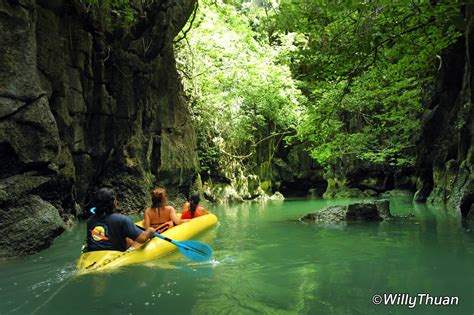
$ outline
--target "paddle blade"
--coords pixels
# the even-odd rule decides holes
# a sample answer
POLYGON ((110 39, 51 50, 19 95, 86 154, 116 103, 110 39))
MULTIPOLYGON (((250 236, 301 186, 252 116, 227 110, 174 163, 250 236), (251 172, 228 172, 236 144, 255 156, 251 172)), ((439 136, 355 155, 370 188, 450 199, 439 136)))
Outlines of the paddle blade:
POLYGON ((178 246, 179 251, 190 260, 196 262, 204 262, 210 260, 212 257, 212 249, 206 244, 191 240, 179 242, 181 246, 178 246))

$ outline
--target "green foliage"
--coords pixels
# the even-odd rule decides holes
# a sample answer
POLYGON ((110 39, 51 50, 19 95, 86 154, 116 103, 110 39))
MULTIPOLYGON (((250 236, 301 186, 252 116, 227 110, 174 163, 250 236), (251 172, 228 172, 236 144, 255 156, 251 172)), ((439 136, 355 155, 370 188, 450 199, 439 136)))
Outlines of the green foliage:
POLYGON ((299 106, 302 97, 292 77, 289 67, 275 62, 278 58, 279 51, 266 43, 259 34, 252 29, 249 18, 240 12, 232 5, 202 1, 192 29, 186 36, 186 41, 180 41, 177 50, 178 67, 182 74, 185 89, 190 98, 190 108, 198 140, 198 149, 202 167, 204 171, 215 169, 216 162, 224 165, 233 159, 241 160, 253 156, 260 140, 296 128, 298 117, 300 113, 299 106))
POLYGON ((285 57, 291 65, 293 73, 303 83, 300 87, 310 100, 298 130, 299 139, 310 143, 310 151, 313 157, 323 165, 329 165, 349 155, 372 163, 399 166, 412 165, 414 161, 413 138, 420 126, 422 91, 432 82, 440 57, 441 51, 454 42, 459 35, 454 26, 459 14, 457 1, 443 1, 433 5, 431 1, 405 1, 394 3, 390 1, 363 1, 281 0, 278 14, 273 17, 274 32, 273 41, 289 47, 288 42, 294 44, 285 57))
POLYGON ((128 0, 82 0, 81 3, 83 3, 88 9, 92 8, 94 13, 96 13, 100 19, 104 19, 107 25, 113 28, 116 27, 126 27, 132 25, 136 21, 138 12, 138 7, 133 4, 138 1, 128 0))
POLYGON ((439 67, 442 63, 441 52, 455 42, 463 27, 457 0, 433 1, 425 0, 393 2, 389 1, 267 0, 263 1, 237 0, 221 1, 200 1, 199 10, 192 29, 177 48, 178 66, 183 75, 185 89, 190 98, 193 123, 197 132, 200 158, 203 169, 209 172, 233 161, 250 158, 263 144, 270 160, 281 141, 282 135, 297 131, 297 135, 286 138, 307 143, 308 152, 323 166, 339 165, 341 161, 360 160, 375 164, 403 167, 414 164, 414 145, 421 123, 423 96, 432 86, 439 67))
MULTIPOLYGON (((464 25, 457 0, 432 1, 428 0, 380 1, 278 0, 233 0, 227 1, 201 0, 196 16, 178 37, 176 49, 178 66, 189 101, 193 125, 197 133, 199 155, 202 170, 209 173, 233 162, 258 163, 253 157, 264 152, 270 161, 285 135, 297 135, 285 138, 307 143, 308 152, 323 166, 337 165, 349 158, 398 167, 414 165, 414 138, 420 129, 423 97, 432 84, 439 66, 443 64, 441 59, 442 51, 457 40, 464 25)), ((113 0, 82 0, 86 7, 92 8, 111 25, 122 27, 133 24, 144 6, 155 1, 113 0)))

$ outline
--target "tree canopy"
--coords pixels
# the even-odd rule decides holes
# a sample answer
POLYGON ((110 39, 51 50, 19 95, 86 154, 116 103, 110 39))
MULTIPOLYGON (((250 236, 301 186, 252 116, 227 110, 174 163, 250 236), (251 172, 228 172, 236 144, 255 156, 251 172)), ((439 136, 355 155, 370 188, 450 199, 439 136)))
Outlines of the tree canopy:
MULTIPOLYGON (((379 1, 277 0, 238 0, 222 1, 204 0, 199 2, 196 13, 176 40, 177 62, 189 100, 193 123, 198 135, 199 154, 203 170, 208 171, 230 160, 243 162, 256 153, 259 145, 265 145, 270 160, 279 145, 286 143, 305 143, 312 157, 324 167, 339 163, 347 158, 396 167, 411 166, 414 162, 414 138, 419 132, 423 101, 428 100, 437 71, 444 66, 442 52, 455 42, 465 26, 460 14, 460 4, 454 0, 435 1, 429 0, 379 1)), ((114 18, 132 22, 141 9, 134 1, 88 1, 86 2, 107 9, 114 18)))
POLYGON ((224 151, 235 156, 247 156, 253 144, 270 135, 292 130, 297 132, 286 140, 307 143, 308 152, 324 167, 349 157, 373 163, 402 167, 414 164, 414 138, 419 130, 423 102, 431 90, 436 73, 443 66, 442 51, 455 42, 463 27, 458 1, 379 1, 271 0, 254 1, 236 0, 232 1, 202 1, 194 28, 179 49, 178 59, 185 78, 186 89, 191 98, 191 107, 200 137, 203 159, 215 158, 224 151))
POLYGON ((311 155, 324 166, 348 155, 374 163, 386 163, 396 166, 412 165, 414 161, 413 143, 419 128, 423 101, 437 71, 442 65, 441 52, 454 42, 460 34, 458 30, 462 25, 457 1, 347 1, 281 0, 276 13, 272 18, 274 43, 286 42, 280 38, 293 38, 294 48, 289 57, 289 64, 295 77, 302 82, 300 87, 308 98, 302 121, 298 128, 300 140, 309 141, 311 155))
POLYGON ((202 166, 205 171, 220 163, 228 163, 229 158, 240 161, 247 159, 252 156, 261 140, 284 135, 296 129, 301 111, 300 106, 302 97, 288 65, 278 61, 282 47, 273 47, 263 40, 261 35, 252 28, 252 18, 231 4, 216 3, 211 1, 201 1, 193 28, 187 35, 186 40, 179 43, 177 61, 184 80, 185 89, 190 99, 190 107, 198 137, 199 154, 202 166))

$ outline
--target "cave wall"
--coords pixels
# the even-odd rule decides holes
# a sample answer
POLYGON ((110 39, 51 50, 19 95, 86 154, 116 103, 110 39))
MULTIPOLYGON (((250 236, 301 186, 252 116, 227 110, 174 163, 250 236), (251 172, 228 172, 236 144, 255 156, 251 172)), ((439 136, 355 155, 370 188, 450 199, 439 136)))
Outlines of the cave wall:
POLYGON ((253 171, 260 176, 262 188, 269 193, 276 191, 280 192, 287 197, 320 197, 326 189, 327 184, 323 177, 323 171, 319 164, 312 158, 306 150, 307 143, 296 143, 286 146, 282 136, 276 139, 271 140, 278 144, 275 153, 266 148, 274 145, 265 141, 256 148, 256 154, 253 161, 253 171))
POLYGON ((418 179, 415 200, 439 204, 446 204, 466 217, 473 214, 472 205, 474 198, 474 130, 473 88, 474 42, 474 23, 473 19, 474 5, 467 1, 462 9, 466 24, 465 35, 462 37, 443 54, 441 67, 431 101, 427 105, 423 118, 422 131, 417 144, 417 159, 416 166, 418 179))
POLYGON ((104 22, 104 16, 78 1, 10 0, 0 2, 0 230, 5 235, 14 235, 15 243, 7 238, 0 240, 0 257, 13 256, 36 251, 49 245, 54 237, 64 229, 64 221, 82 214, 87 205, 92 191, 105 184, 117 190, 122 212, 141 210, 148 201, 148 190, 155 185, 162 185, 173 191, 186 193, 197 173, 198 166, 194 131, 189 123, 190 117, 177 71, 172 41, 184 25, 195 7, 196 0, 168 0, 150 5, 136 23, 128 29, 114 27, 104 22), (32 240, 24 232, 30 230, 42 230, 45 234, 32 240))
POLYGON ((270 129, 260 135, 261 141, 254 147, 249 146, 246 150, 251 153, 242 160, 229 155, 220 155, 219 160, 219 165, 215 167, 209 172, 201 174, 202 178, 204 196, 210 201, 227 202, 241 202, 245 200, 280 200, 282 196, 287 197, 321 197, 326 189, 327 184, 323 177, 323 171, 319 164, 306 152, 307 143, 294 143, 287 146, 284 138, 285 134, 268 137, 270 129))

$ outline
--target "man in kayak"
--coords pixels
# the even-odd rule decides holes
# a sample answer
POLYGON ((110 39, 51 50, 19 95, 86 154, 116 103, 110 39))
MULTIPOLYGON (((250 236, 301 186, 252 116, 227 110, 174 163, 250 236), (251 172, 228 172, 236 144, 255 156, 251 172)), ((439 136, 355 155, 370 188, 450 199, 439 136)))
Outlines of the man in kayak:
POLYGON ((202 215, 208 214, 208 211, 205 210, 205 208, 199 205, 200 199, 200 197, 199 192, 193 192, 190 197, 188 202, 186 202, 183 204, 181 212, 182 212, 181 220, 186 221, 196 217, 198 217, 202 215))
POLYGON ((127 216, 113 212, 117 207, 117 203, 116 196, 113 190, 108 188, 101 188, 96 194, 94 202, 95 210, 94 215, 87 220, 87 251, 109 250, 126 251, 129 246, 127 240, 127 238, 139 243, 145 243, 155 232, 154 228, 149 228, 144 231, 140 230, 127 216))

